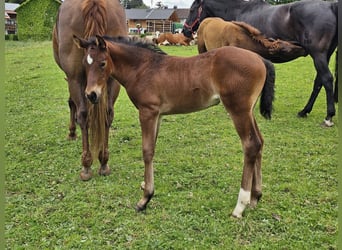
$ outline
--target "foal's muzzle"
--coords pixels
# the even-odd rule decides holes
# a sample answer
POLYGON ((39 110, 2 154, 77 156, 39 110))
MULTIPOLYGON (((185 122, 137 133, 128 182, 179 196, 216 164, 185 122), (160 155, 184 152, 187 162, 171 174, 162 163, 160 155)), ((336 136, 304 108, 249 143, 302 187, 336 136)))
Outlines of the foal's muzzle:
POLYGON ((90 92, 90 94, 86 94, 86 96, 91 103, 93 104, 97 104, 99 101, 99 97, 95 91, 91 91, 93 92, 90 92))

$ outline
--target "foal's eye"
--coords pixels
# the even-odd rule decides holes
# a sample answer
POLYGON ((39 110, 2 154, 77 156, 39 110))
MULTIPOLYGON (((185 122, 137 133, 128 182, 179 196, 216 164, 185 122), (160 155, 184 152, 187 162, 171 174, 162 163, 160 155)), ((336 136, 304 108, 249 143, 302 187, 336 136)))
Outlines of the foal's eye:
POLYGON ((100 61, 100 66, 102 69, 106 67, 106 61, 102 61, 101 63, 100 61))

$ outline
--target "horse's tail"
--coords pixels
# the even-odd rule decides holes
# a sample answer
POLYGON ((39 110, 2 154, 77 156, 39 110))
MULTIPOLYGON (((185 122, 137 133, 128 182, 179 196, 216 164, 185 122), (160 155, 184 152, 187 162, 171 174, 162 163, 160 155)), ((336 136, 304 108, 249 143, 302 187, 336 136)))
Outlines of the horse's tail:
POLYGON ((273 105, 275 89, 275 69, 273 64, 269 61, 263 58, 262 57, 265 66, 266 68, 266 77, 264 85, 262 91, 260 99, 260 113, 267 119, 271 119, 271 117, 273 109, 273 105))

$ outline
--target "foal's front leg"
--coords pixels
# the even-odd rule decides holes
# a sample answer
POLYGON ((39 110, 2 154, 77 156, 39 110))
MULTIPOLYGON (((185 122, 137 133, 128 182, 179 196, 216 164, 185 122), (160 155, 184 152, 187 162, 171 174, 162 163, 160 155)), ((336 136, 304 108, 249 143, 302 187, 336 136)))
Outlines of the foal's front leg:
POLYGON ((141 200, 137 203, 136 210, 141 211, 145 210, 148 203, 154 195, 154 180, 153 163, 153 159, 158 131, 159 125, 159 112, 154 110, 147 109, 139 110, 139 116, 142 133, 142 150, 144 163, 145 167, 144 178, 144 182, 142 185, 143 192, 143 196, 141 200))
POLYGON ((110 79, 109 78, 107 85, 107 89, 108 93, 107 94, 108 98, 107 105, 107 118, 105 132, 104 144, 103 149, 100 150, 99 155, 99 160, 101 165, 98 171, 98 174, 103 176, 107 176, 111 173, 111 169, 108 165, 109 155, 108 145, 109 135, 109 131, 112 123, 114 119, 114 104, 119 94, 120 89, 120 85, 119 84, 116 80, 110 79))

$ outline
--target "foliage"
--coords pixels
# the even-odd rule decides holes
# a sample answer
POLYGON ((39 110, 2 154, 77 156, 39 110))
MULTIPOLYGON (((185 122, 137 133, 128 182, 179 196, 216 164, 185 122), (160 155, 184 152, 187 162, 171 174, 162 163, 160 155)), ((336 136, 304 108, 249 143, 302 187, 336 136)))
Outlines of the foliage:
POLYGON ((149 8, 144 4, 143 0, 120 0, 121 5, 126 9, 136 8, 141 9, 149 8))
POLYGON ((5 34, 5 40, 7 40, 18 41, 19 39, 18 40, 18 35, 16 34, 5 34))
MULTIPOLYGON (((69 115, 67 102, 68 92, 64 76, 53 60, 51 42, 20 42, 5 41, 6 72, 5 93, 7 126, 5 133, 6 181, 5 186, 6 210, 5 227, 6 249, 295 249, 337 249, 337 167, 338 119, 333 120, 336 125, 329 129, 320 127, 326 108, 324 90, 320 94, 310 115, 305 119, 296 118, 296 113, 304 105, 310 94, 315 73, 311 58, 301 58, 288 63, 275 65, 277 74, 275 112, 271 122, 260 117, 258 105, 255 109, 256 118, 265 140, 263 159, 263 197, 255 210, 247 209, 243 219, 237 220, 229 217, 236 202, 241 178, 242 152, 240 142, 232 123, 221 105, 200 112, 185 115, 165 116, 161 125, 155 156, 155 175, 156 193, 145 213, 137 214, 133 209, 142 194, 139 187, 143 177, 143 162, 141 156, 141 137, 137 111, 123 89, 115 106, 116 117, 110 132, 110 165, 113 173, 107 177, 101 177, 96 174, 92 180, 85 182, 79 180, 81 149, 81 137, 74 141, 66 140, 69 115)), ((169 46, 162 49, 171 54, 189 56, 196 54, 197 50, 195 46, 183 47, 169 46)), ((94 174, 99 163, 94 162, 94 174)))
POLYGON ((18 32, 18 36, 20 40, 26 40, 30 39, 37 40, 44 40, 51 39, 52 36, 51 31, 53 27, 59 6, 60 6, 60 1, 54 0, 28 0, 16 9, 17 14, 18 32))

